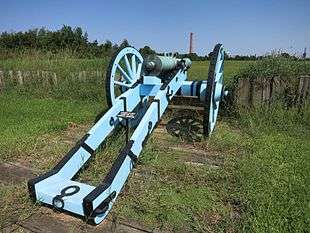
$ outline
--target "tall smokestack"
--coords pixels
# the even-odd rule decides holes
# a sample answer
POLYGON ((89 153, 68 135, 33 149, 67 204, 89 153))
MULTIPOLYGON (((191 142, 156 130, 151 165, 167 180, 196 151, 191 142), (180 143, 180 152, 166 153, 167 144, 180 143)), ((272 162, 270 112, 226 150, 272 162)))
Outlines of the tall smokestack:
POLYGON ((304 47, 304 52, 302 56, 303 59, 305 59, 307 55, 306 47, 305 49, 304 47))
POLYGON ((189 50, 189 54, 192 54, 193 52, 193 34, 191 31, 190 36, 190 43, 189 50))

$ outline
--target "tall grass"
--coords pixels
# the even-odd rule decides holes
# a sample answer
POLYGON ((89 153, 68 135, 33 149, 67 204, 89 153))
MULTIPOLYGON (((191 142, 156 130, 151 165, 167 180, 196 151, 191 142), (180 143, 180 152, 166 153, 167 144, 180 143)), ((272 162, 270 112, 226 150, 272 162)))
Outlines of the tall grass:
POLYGON ((242 78, 258 79, 259 78, 272 78, 277 77, 283 80, 287 80, 294 79, 298 76, 303 75, 310 75, 310 61, 303 60, 297 61, 291 58, 286 58, 282 56, 276 54, 256 61, 247 64, 249 65, 241 68, 239 73, 238 73, 237 77, 242 78))
MULTIPOLYGON (((243 131, 247 133, 247 153, 235 162, 234 176, 238 181, 238 186, 234 195, 241 199, 242 207, 242 221, 239 229, 244 232, 305 232, 309 227, 309 197, 308 193, 310 184, 309 177, 310 163, 309 159, 310 149, 310 107, 308 102, 302 109, 294 107, 284 109, 282 103, 286 97, 284 92, 278 100, 267 106, 259 106, 249 110, 239 109, 238 121, 243 131)), ((295 61, 278 56, 273 56, 262 60, 253 62, 239 72, 238 78, 247 78, 254 81, 264 78, 277 78, 283 82, 287 91, 292 93, 300 75, 310 75, 310 63, 305 61, 295 61)))
MULTIPOLYGON (((21 57, 13 59, 0 60, 0 70, 4 71, 6 79, 6 89, 17 91, 21 94, 39 97, 47 97, 69 99, 93 100, 103 102, 105 102, 105 75, 108 64, 110 58, 100 59, 75 59, 70 55, 65 53, 57 57, 45 58, 40 55, 37 56, 21 57), (26 78, 23 86, 19 86, 15 81, 10 79, 8 73, 9 70, 18 71, 31 71, 31 76, 26 78), (49 86, 44 85, 44 77, 37 76, 35 71, 46 71, 53 72, 57 75, 58 85, 54 86, 49 85, 49 86), (81 79, 78 73, 82 71, 86 71, 87 75, 86 79, 81 79), (91 75, 91 71, 98 71, 101 75, 91 75)), ((189 72, 189 80, 207 80, 208 76, 209 61, 205 61, 201 62, 194 62, 189 72)), ((238 72, 241 67, 246 66, 247 62, 233 61, 227 61, 225 65, 225 83, 229 82, 238 72)))
POLYGON ((46 59, 39 57, 19 58, 0 60, 0 70, 14 70, 37 71, 50 71, 55 72, 61 76, 59 77, 69 77, 70 72, 83 71, 97 71, 95 70, 105 71, 109 61, 109 58, 101 59, 80 59, 72 58, 69 56, 62 56, 58 58, 46 59))
POLYGON ((305 232, 309 225, 309 205, 310 199, 308 194, 310 185, 309 178, 310 163, 309 159, 310 149, 310 109, 307 105, 302 115, 298 110, 293 108, 288 111, 278 106, 274 106, 271 108, 266 108, 254 109, 250 112, 243 112, 239 121, 243 129, 250 136, 248 140, 248 151, 242 158, 237 161, 233 176, 237 177, 239 186, 236 196, 238 196, 243 204, 243 220, 240 227, 245 232, 305 232))

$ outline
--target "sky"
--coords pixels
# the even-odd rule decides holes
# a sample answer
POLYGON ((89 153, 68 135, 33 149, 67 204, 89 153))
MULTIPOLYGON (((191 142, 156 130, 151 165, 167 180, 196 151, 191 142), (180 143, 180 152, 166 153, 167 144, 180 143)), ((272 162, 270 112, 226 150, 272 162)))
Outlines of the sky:
POLYGON ((159 52, 172 52, 187 53, 189 46, 189 33, 194 32, 194 52, 204 55, 210 52, 216 43, 222 43, 231 55, 262 55, 272 51, 280 50, 295 54, 300 55, 305 47, 310 51, 310 0, 224 0, 220 1, 198 0, 115 0, 90 0, 86 1, 74 0, 24 0, 0 0, 0 32, 7 31, 23 31, 34 28, 46 27, 51 30, 60 29, 62 25, 79 26, 86 30, 91 41, 97 39, 99 43, 108 40, 118 43, 126 38, 132 45, 138 48, 147 45, 159 52))

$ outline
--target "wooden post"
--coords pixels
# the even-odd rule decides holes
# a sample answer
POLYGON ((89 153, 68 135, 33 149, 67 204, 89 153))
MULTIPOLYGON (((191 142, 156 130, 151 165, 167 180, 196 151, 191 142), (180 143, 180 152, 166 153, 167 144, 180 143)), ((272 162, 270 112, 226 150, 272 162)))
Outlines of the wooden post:
POLYGON ((238 82, 235 93, 233 94, 235 95, 234 98, 238 107, 249 107, 250 103, 250 94, 251 96, 250 89, 250 83, 249 79, 239 79, 238 82))
POLYGON ((82 81, 83 77, 83 72, 81 71, 78 73, 78 77, 79 81, 82 81))
POLYGON ((8 80, 9 83, 14 83, 13 76, 13 71, 11 70, 9 71, 8 72, 8 78, 9 82, 8 80))
POLYGON ((22 72, 21 71, 17 71, 17 82, 19 85, 23 85, 23 79, 22 72))
POLYGON ((24 85, 27 85, 25 84, 30 83, 31 76, 31 72, 29 71, 24 71, 23 73, 23 77, 24 85))
POLYGON ((272 84, 273 80, 272 82, 273 79, 269 78, 266 78, 262 79, 262 103, 265 104, 269 104, 270 102, 271 97, 272 93, 270 92, 272 92, 271 88, 272 84))
POLYGON ((272 93, 272 101, 276 101, 281 100, 283 103, 284 105, 284 86, 281 78, 279 77, 275 77, 273 78, 272 93))
POLYGON ((0 91, 4 89, 5 85, 4 78, 4 72, 2 71, 0 71, 0 91))
POLYGON ((57 76, 55 72, 53 73, 52 74, 52 82, 55 87, 57 84, 57 76))
POLYGON ((299 79, 299 83, 297 93, 297 101, 296 101, 299 108, 303 106, 305 102, 307 97, 309 94, 310 85, 309 80, 310 80, 310 76, 301 76, 299 79))
POLYGON ((250 94, 251 92, 250 100, 251 106, 254 107, 261 106, 263 98, 263 78, 259 78, 255 79, 251 79, 250 81, 251 83, 250 87, 251 89, 250 94))
POLYGON ((42 71, 42 83, 44 88, 47 88, 49 85, 48 75, 47 71, 42 71))

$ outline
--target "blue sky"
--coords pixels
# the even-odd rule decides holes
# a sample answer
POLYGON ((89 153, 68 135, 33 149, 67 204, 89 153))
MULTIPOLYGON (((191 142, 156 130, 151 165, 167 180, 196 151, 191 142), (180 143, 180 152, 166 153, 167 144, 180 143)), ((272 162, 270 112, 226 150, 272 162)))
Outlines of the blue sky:
POLYGON ((119 1, 91 0, 86 1, 74 0, 40 0, 29 0, 25 1, 9 0, 0 0, 0 31, 15 31, 26 30, 36 27, 45 27, 52 30, 58 29, 64 24, 72 26, 80 26, 88 32, 90 41, 96 39, 100 42, 108 39, 114 42, 119 42, 126 37, 131 44, 139 48, 147 44, 158 51, 171 51, 188 52, 189 32, 194 32, 194 51, 201 55, 211 51, 216 43, 221 42, 231 54, 255 54, 260 55, 270 51, 282 49, 291 53, 301 54, 305 46, 310 54, 310 0, 259 0, 255 1, 249 0, 224 0, 220 1, 198 0, 187 1, 181 0, 127 0, 119 1))

